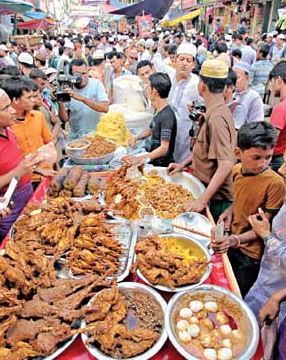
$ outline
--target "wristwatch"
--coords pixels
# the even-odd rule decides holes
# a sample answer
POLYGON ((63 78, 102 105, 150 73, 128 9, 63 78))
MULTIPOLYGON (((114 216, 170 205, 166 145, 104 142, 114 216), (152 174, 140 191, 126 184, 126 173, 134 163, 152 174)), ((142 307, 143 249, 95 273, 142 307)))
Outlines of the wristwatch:
POLYGON ((272 234, 270 233, 264 237, 263 240, 265 244, 270 240, 272 240, 274 238, 272 234))

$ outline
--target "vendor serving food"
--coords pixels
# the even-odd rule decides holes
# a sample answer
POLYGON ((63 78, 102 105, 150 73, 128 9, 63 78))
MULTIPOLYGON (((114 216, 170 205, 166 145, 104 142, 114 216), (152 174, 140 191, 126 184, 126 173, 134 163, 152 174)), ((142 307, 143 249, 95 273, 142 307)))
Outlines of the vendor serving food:
POLYGON ((133 164, 139 164, 145 162, 151 162, 151 164, 158 166, 167 166, 172 163, 177 129, 177 125, 175 113, 168 104, 167 100, 171 87, 171 82, 169 77, 167 74, 159 73, 154 73, 149 78, 151 85, 151 101, 156 113, 151 123, 150 127, 137 136, 131 139, 130 145, 134 147, 137 141, 151 136, 151 145, 147 148, 148 152, 142 155, 136 156, 128 156, 124 158, 124 160, 133 164))

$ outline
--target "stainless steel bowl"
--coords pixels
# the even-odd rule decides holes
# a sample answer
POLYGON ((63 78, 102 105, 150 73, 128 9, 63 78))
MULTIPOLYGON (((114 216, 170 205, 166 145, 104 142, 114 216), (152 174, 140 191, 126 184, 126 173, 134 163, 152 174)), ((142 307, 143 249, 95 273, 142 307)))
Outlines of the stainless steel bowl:
POLYGON ((217 299, 223 297, 227 297, 229 302, 237 307, 238 305, 241 310, 242 315, 240 322, 242 325, 242 332, 247 335, 247 340, 244 349, 236 360, 250 360, 255 353, 259 342, 259 330, 256 318, 252 311, 242 299, 226 289, 213 285, 203 285, 192 290, 177 294, 173 297, 168 304, 165 320, 168 335, 171 341, 174 346, 182 356, 189 360, 197 360, 199 359, 186 350, 177 337, 174 327, 174 322, 173 320, 179 305, 184 298, 189 295, 194 295, 194 300, 196 294, 201 294, 206 295, 210 299, 217 299))
MULTIPOLYGON (((131 282, 127 282, 118 284, 118 288, 123 292, 132 290, 141 291, 147 293, 153 297, 160 306, 162 311, 163 318, 166 313, 167 305, 165 301, 160 294, 153 289, 148 286, 142 284, 131 282)), ((160 337, 153 347, 144 353, 134 357, 127 359, 130 360, 147 360, 157 354, 163 346, 167 339, 167 335, 165 323, 163 322, 162 332, 160 337)), ((96 358, 100 360, 113 360, 115 359, 107 355, 100 351, 97 347, 90 345, 85 345, 88 338, 87 334, 83 333, 82 336, 82 340, 88 351, 96 358)), ((83 321, 82 327, 86 326, 85 322, 83 321)))
POLYGON ((68 157, 76 164, 79 165, 103 165, 109 163, 114 157, 116 150, 104 156, 91 158, 86 158, 78 156, 75 156, 68 151, 67 152, 68 157))
POLYGON ((71 142, 67 144, 66 148, 66 152, 70 154, 72 156, 79 157, 83 155, 86 150, 90 147, 91 143, 91 142, 85 139, 80 139, 71 142), (74 147, 70 146, 74 143, 78 143, 76 142, 80 142, 84 144, 83 146, 79 147, 74 147))
POLYGON ((186 240, 200 248, 203 252, 206 258, 209 263, 207 267, 205 272, 198 283, 190 285, 183 286, 172 289, 166 286, 158 285, 150 283, 138 268, 137 271, 137 275, 145 282, 155 288, 161 291, 172 292, 179 292, 189 290, 195 288, 206 281, 206 280, 209 276, 211 272, 212 266, 211 259, 212 261, 210 250, 204 245, 199 241, 195 239, 190 236, 176 233, 173 233, 169 234, 163 234, 158 236, 161 238, 171 238, 169 237, 180 238, 186 240))

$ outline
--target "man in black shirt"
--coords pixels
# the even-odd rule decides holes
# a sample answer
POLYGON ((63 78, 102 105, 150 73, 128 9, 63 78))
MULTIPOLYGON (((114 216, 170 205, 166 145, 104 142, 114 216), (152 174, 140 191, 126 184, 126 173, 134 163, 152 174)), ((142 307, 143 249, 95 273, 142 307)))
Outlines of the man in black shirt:
POLYGON ((154 165, 167 167, 173 160, 173 155, 177 129, 177 125, 175 113, 169 105, 167 101, 171 86, 171 82, 169 77, 167 74, 159 73, 155 73, 149 77, 151 88, 151 99, 152 105, 156 112, 151 123, 149 128, 145 130, 130 141, 130 146, 134 147, 137 141, 151 136, 151 143, 147 150, 147 153, 135 156, 128 156, 123 159, 134 164, 140 164, 145 162, 149 162, 154 165))

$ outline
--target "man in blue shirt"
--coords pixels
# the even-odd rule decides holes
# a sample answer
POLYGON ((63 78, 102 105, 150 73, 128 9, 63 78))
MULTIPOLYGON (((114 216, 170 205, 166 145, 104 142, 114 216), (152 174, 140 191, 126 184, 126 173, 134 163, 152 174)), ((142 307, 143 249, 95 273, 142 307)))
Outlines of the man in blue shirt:
POLYGON ((100 113, 106 113, 108 110, 108 98, 103 85, 99 80, 90 78, 89 77, 88 67, 82 59, 74 59, 70 65, 70 73, 73 75, 80 74, 82 78, 80 83, 75 85, 73 89, 64 89, 68 92, 72 99, 68 105, 70 129, 73 135, 81 135, 81 133, 94 132, 99 121, 100 113))

